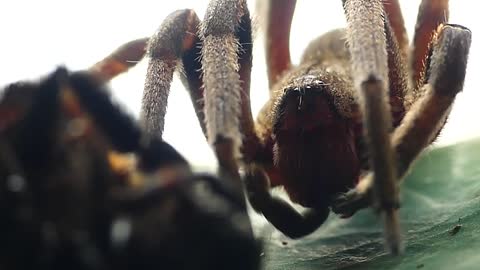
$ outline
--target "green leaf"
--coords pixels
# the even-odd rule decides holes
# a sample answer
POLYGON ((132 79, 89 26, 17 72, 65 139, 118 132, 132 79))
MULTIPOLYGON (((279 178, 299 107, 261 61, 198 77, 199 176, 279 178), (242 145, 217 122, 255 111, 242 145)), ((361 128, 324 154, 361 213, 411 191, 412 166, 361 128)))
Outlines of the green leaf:
POLYGON ((298 240, 292 240, 282 235, 258 217, 254 217, 260 224, 258 230, 265 242, 264 269, 271 270, 342 269, 464 269, 480 269, 480 139, 462 143, 429 151, 420 158, 402 186, 402 204, 401 213, 405 244, 405 252, 402 256, 394 257, 384 252, 382 229, 379 219, 368 209, 359 212, 349 219, 341 219, 332 214, 324 225, 313 234, 298 240))

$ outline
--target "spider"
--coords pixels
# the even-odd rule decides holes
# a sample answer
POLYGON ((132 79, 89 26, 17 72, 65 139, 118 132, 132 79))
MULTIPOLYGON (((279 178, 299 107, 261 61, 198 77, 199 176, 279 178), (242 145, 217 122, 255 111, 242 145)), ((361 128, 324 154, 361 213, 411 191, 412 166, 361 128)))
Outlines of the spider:
POLYGON ((269 1, 266 28, 266 53, 270 98, 254 122, 250 107, 250 75, 252 63, 251 19, 245 0, 210 0, 203 22, 190 10, 176 11, 167 17, 148 43, 147 54, 149 59, 141 111, 142 123, 148 133, 162 136, 168 95, 173 72, 182 63, 181 78, 191 97, 200 125, 219 162, 219 174, 235 179, 238 187, 245 186, 248 199, 252 207, 267 218, 272 225, 289 237, 298 238, 313 232, 325 221, 331 210, 345 217, 350 216, 358 210, 373 205, 384 217, 387 248, 395 255, 401 251, 401 235, 398 223, 399 193, 398 186, 419 153, 435 139, 445 123, 456 94, 462 90, 472 33, 465 27, 448 23, 448 0, 423 0, 420 5, 413 43, 409 45, 398 0, 342 0, 347 20, 347 28, 334 30, 314 40, 308 45, 298 66, 292 66, 289 49, 289 33, 296 2, 291 0, 269 1), (283 185, 291 201, 308 208, 303 212, 296 211, 289 203, 271 194, 269 189, 283 185))
POLYGON ((61 67, 38 82, 18 82, 6 86, 0 99, 0 213, 2 217, 0 224, 0 268, 13 269, 160 269, 260 269, 260 245, 253 237, 243 197, 229 185, 228 178, 222 181, 210 175, 193 173, 188 163, 174 148, 156 136, 149 136, 112 101, 104 84, 133 65, 124 60, 143 57, 146 39, 139 39, 126 44, 86 71, 70 72, 61 67))

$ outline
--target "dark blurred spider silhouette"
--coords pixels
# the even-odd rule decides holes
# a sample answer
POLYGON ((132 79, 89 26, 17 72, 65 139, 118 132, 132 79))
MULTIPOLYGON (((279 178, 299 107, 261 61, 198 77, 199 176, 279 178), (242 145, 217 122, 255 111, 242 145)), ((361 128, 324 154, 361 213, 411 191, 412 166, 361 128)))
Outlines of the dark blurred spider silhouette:
POLYGON ((232 187, 227 179, 220 181, 213 176, 193 173, 188 163, 177 151, 157 137, 145 134, 129 116, 124 113, 113 103, 103 83, 127 68, 120 60, 143 55, 145 40, 138 40, 124 46, 95 66, 105 68, 71 73, 62 67, 39 82, 20 82, 9 85, 3 91, 0 100, 0 237, 0 268, 5 269, 220 269, 259 270, 261 249, 252 233, 244 199, 232 187))
POLYGON ((398 185, 419 153, 435 139, 445 123, 456 94, 462 90, 471 36, 470 31, 463 26, 448 24, 448 0, 423 0, 420 5, 413 43, 409 45, 398 0, 345 0, 343 4, 348 24, 346 29, 333 30, 310 43, 304 53, 300 65, 292 67, 289 50, 289 32, 296 2, 287 0, 269 1, 266 30, 266 54, 271 97, 261 111, 255 123, 252 117, 249 98, 252 57, 251 21, 246 2, 242 0, 211 0, 204 19, 201 23, 192 10, 183 10, 170 14, 149 42, 147 53, 149 62, 143 98, 142 117, 144 126, 150 134, 162 135, 168 94, 173 72, 181 62, 183 82, 190 94, 201 126, 219 161, 220 175, 229 175, 241 185, 239 167, 243 169, 248 198, 254 209, 265 216, 274 226, 288 236, 295 238, 309 234, 323 223, 331 210, 346 217, 360 209, 372 205, 381 212, 385 222, 387 247, 395 254, 401 251, 401 243, 397 209, 399 205, 398 185), (283 186, 291 200, 307 208, 305 212, 299 213, 283 200, 269 194, 270 187, 283 186))

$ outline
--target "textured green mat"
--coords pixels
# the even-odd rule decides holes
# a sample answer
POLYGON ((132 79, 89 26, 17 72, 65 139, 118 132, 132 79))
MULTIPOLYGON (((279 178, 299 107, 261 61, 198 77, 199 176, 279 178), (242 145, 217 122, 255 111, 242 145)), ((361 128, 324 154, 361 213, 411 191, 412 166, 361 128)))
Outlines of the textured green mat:
POLYGON ((350 219, 343 220, 331 215, 328 221, 315 233, 305 238, 294 241, 283 236, 266 223, 263 218, 255 216, 256 228, 265 241, 264 270, 344 269, 480 269, 480 139, 436 149, 423 155, 402 187, 402 207, 401 212, 405 241, 405 254, 399 257, 392 257, 384 252, 382 241, 382 231, 377 218, 370 210, 362 210, 350 219), (457 226, 458 233, 452 232, 457 226))

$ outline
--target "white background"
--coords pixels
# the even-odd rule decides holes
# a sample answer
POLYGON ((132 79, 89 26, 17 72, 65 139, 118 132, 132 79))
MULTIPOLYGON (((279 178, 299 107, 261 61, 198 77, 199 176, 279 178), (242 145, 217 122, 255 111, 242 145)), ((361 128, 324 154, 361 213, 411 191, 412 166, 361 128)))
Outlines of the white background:
MULTIPOLYGON (((73 70, 86 68, 98 61, 124 42, 153 34, 166 15, 177 9, 192 7, 202 19, 208 1, 192 0, 158 1, 92 1, 58 1, 50 0, 32 1, 17 1, 0 2, 0 86, 21 79, 36 78, 51 71, 57 66, 62 64, 73 70)), ((473 33, 473 40, 464 92, 459 94, 449 121, 437 144, 449 144, 480 135, 480 94, 478 89, 480 61, 478 43, 475 36, 480 32, 477 9, 472 7, 474 1, 462 0, 452 0, 450 4, 450 22, 469 27, 473 33)), ((164 138, 171 143, 197 165, 212 165, 214 159, 205 141, 193 112, 188 95, 176 78, 171 90, 164 138)), ((297 63, 302 51, 311 39, 330 29, 344 26, 345 22, 342 8, 339 0, 327 1, 304 0, 298 2, 292 28, 291 45, 293 62, 297 63)), ((114 80, 111 85, 115 98, 131 113, 138 117, 146 67, 144 60, 136 68, 114 80)), ((254 113, 260 108, 267 97, 268 92, 263 52, 263 38, 260 33, 256 33, 251 93, 254 113)), ((401 3, 410 37, 412 37, 419 1, 403 0, 401 3)), ((255 14, 255 3, 249 0, 251 12, 255 14)))

